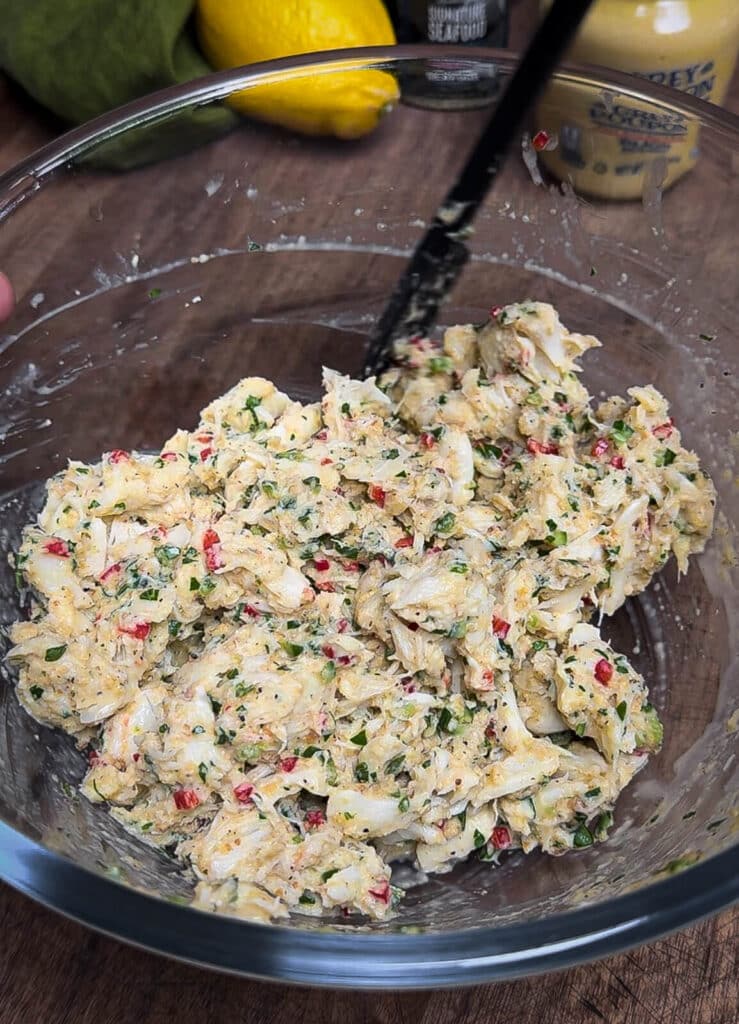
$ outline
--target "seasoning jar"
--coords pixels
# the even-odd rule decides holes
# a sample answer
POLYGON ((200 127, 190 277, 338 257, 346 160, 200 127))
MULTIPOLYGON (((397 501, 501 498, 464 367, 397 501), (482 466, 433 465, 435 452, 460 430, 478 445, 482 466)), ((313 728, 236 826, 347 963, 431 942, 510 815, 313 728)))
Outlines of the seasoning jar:
MULTIPOLYGON (((458 46, 506 47, 508 35, 508 0, 394 0, 389 7, 399 43, 426 42, 458 46)), ((443 109, 466 109, 492 104, 500 90, 500 78, 497 67, 490 61, 456 60, 444 56, 440 47, 438 58, 427 58, 421 73, 403 75, 401 83, 403 101, 415 106, 443 109)))
MULTIPOLYGON (((604 90, 603 95, 595 99, 590 89, 570 83, 555 83, 548 88, 536 109, 534 129, 548 134, 553 142, 539 153, 543 164, 561 180, 569 180, 577 191, 601 197, 628 199, 641 196, 646 184, 669 186, 693 166, 698 156, 697 128, 680 117, 604 90)), ((739 45, 739 0, 600 0, 592 7, 566 58, 568 62, 594 64, 615 68, 720 105, 730 84, 739 45)), ((542 0, 542 13, 550 6, 551 0, 542 0)))

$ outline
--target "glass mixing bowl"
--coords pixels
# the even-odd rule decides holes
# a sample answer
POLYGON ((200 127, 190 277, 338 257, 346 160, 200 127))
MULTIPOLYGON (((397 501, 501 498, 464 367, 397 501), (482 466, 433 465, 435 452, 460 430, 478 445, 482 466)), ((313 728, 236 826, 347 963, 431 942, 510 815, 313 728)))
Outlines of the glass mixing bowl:
MULTIPOLYGON (((584 381, 596 395, 651 381, 670 398, 686 443, 697 450, 719 489, 717 536, 677 588, 673 566, 606 624, 606 632, 646 676, 665 725, 665 745, 616 806, 617 825, 608 843, 561 858, 513 855, 496 870, 475 860, 425 882, 399 867, 398 882, 409 889, 400 914, 392 923, 359 928, 345 921, 295 917, 289 925, 263 926, 206 914, 184 906, 191 882, 172 860, 134 841, 101 809, 74 795, 85 762, 68 737, 35 724, 16 703, 11 669, 3 664, 0 694, 0 873, 11 885, 93 926, 159 951, 244 974, 317 984, 408 987, 470 983, 563 966, 642 942, 717 910, 737 898, 737 607, 732 543, 739 509, 736 484, 737 300, 734 269, 739 121, 716 108, 615 72, 564 70, 557 79, 600 104, 638 105, 688 132, 701 131, 695 168, 663 194, 658 164, 645 175, 641 200, 624 204, 584 198, 541 176, 532 148, 514 151, 475 225, 471 259, 440 319, 446 324, 484 320, 489 306, 529 297, 552 301, 569 327, 599 335, 605 346, 586 357, 584 381)), ((0 336, 3 401, 0 413, 0 620, 3 630, 20 612, 8 555, 41 499, 43 482, 71 457, 89 460, 111 447, 154 449, 178 426, 191 426, 199 409, 245 374, 264 374, 300 400, 317 396, 321 364, 358 372, 367 334, 485 116, 484 108, 419 107, 427 90, 437 102, 439 83, 479 81, 487 98, 511 72, 513 57, 485 50, 428 47, 313 55, 214 76, 149 97, 66 135, 0 178, 0 265, 14 281, 19 305, 0 336), (104 170, 105 160, 149 125, 156 143, 181 148, 175 115, 264 82, 368 68, 394 73, 414 105, 401 104, 370 137, 356 143, 301 138, 251 122, 193 152, 122 174, 104 170)), ((595 128, 588 149, 598 152, 595 128)))

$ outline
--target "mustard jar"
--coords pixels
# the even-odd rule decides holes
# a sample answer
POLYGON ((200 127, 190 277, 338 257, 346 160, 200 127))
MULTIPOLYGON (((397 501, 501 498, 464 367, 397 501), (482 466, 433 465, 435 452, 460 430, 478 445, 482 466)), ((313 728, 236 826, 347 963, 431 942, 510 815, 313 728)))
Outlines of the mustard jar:
MULTIPOLYGON (((662 109, 606 91, 600 96, 575 83, 555 83, 550 85, 536 108, 534 130, 549 135, 553 142, 538 154, 546 167, 562 181, 571 181, 576 191, 600 197, 627 199, 641 197, 646 181, 668 187, 694 165, 698 155, 697 126, 662 109)), ((739 0, 599 0, 592 7, 566 58, 567 62, 612 67, 720 105, 730 84, 739 45, 739 0)), ((542 0, 542 12, 552 0, 542 0)))

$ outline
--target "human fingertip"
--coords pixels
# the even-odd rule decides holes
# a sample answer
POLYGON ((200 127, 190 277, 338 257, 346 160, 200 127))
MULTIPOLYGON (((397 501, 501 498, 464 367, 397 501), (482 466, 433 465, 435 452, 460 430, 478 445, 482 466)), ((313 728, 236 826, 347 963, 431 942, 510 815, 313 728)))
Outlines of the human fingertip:
POLYGON ((15 304, 15 299, 12 285, 7 275, 0 271, 0 321, 7 319, 12 312, 15 304))

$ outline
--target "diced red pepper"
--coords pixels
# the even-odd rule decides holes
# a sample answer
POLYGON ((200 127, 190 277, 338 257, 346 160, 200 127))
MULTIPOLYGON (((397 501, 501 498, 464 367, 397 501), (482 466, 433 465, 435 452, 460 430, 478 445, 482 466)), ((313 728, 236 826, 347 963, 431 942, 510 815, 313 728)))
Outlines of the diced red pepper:
POLYGON ((120 561, 112 564, 103 571, 99 578, 101 582, 107 581, 110 577, 115 575, 120 572, 122 567, 120 561))
POLYGON ((359 562, 354 560, 350 560, 342 563, 345 570, 349 572, 361 572, 361 566, 359 562))
POLYGON ((333 463, 332 459, 328 457, 323 457, 320 461, 321 466, 322 465, 328 465, 333 463))
POLYGON ((204 448, 200 452, 200 460, 204 462, 211 456, 213 451, 212 447, 209 446, 204 448))
POLYGON ((386 491, 378 485, 370 484, 368 488, 368 494, 370 499, 377 504, 380 508, 384 508, 386 497, 386 491))
POLYGON ((317 828, 326 823, 326 818, 322 810, 315 809, 317 810, 311 810, 307 812, 304 819, 306 828, 310 829, 317 828))
POLYGON ((421 446, 427 449, 432 449, 436 444, 436 437, 432 434, 428 432, 421 432, 419 439, 421 446))
POLYGON ((280 770, 286 773, 291 773, 297 765, 298 760, 298 756, 288 756, 283 758, 279 762, 279 766, 280 770))
POLYGON ((493 719, 491 718, 486 727, 484 733, 485 736, 490 739, 497 739, 497 736, 493 719))
POLYGON ((668 421, 652 428, 652 432, 655 437, 661 440, 669 438, 673 431, 674 425, 674 421, 671 417, 668 421))
POLYGON ((243 782, 234 787, 233 793, 237 801, 242 804, 247 804, 252 803, 252 795, 254 791, 254 786, 247 782, 243 782))
POLYGON ((213 436, 212 432, 206 431, 195 435, 195 439, 200 443, 205 444, 209 443, 212 439, 213 436))
POLYGON ((244 606, 242 614, 245 614, 250 617, 255 618, 260 617, 263 613, 257 608, 251 604, 247 603, 244 606))
POLYGON ((384 903, 389 904, 391 892, 388 880, 384 880, 376 886, 368 890, 370 895, 384 903))
POLYGON ((489 310, 489 314, 491 318, 497 318, 501 311, 502 311, 503 307, 499 305, 493 305, 489 310))
POLYGON ((138 753, 134 753, 132 756, 132 760, 137 763, 140 759, 140 756, 142 756, 138 753))
POLYGON ((409 536, 406 536, 401 538, 394 543, 394 548, 399 549, 405 548, 413 546, 413 538, 409 536))
POLYGON ((69 558, 70 552, 67 543, 60 539, 55 538, 49 540, 44 543, 44 549, 46 553, 64 558, 69 558))
POLYGON ((90 767, 94 767, 99 764, 104 763, 100 753, 97 749, 91 747, 88 752, 88 762, 90 767))
POLYGON ((610 681, 613 675, 614 669, 610 662, 606 658, 601 658, 596 663, 594 667, 594 675, 597 681, 606 686, 610 681))
POLYGON ((614 455, 610 460, 610 465, 614 468, 621 470, 625 469, 625 460, 624 456, 620 455, 614 455))
POLYGON ((559 453, 559 448, 555 443, 541 442, 533 438, 529 437, 527 440, 527 448, 530 453, 537 454, 555 455, 559 453))
POLYGON ((338 632, 344 634, 348 628, 349 624, 347 619, 342 618, 338 621, 337 626, 338 632))
POLYGON ((327 440, 328 436, 328 432, 326 429, 322 429, 314 436, 318 440, 323 441, 327 440))
POLYGON ((193 809, 200 804, 200 799, 196 791, 192 789, 179 789, 174 791, 174 801, 178 810, 186 810, 193 809))
POLYGON ((160 458, 164 461, 176 461, 178 456, 173 452, 165 451, 160 454, 160 458))
POLYGON ((216 545, 220 544, 220 538, 217 532, 211 528, 207 528, 203 535, 202 542, 203 550, 206 551, 216 545))
POLYGON ((217 532, 211 528, 204 532, 202 543, 205 555, 206 565, 209 571, 212 572, 222 567, 224 563, 221 556, 221 545, 220 538, 217 532))
POLYGON ((337 660, 340 665, 345 666, 350 665, 354 658, 350 655, 340 655, 337 660))
POLYGON ((139 622, 131 625, 118 625, 118 633, 128 635, 136 639, 144 641, 149 636, 151 629, 151 624, 146 622, 139 622))
POLYGON ((482 679, 484 686, 479 687, 482 689, 492 689, 494 684, 494 674, 491 668, 483 671, 482 675, 482 679))
POLYGON ((117 464, 123 461, 129 460, 130 456, 128 452, 120 449, 111 451, 108 458, 110 463, 117 464))
POLYGON ((505 849, 511 846, 512 840, 510 830, 505 826, 497 826, 493 829, 490 840, 494 848, 500 850, 505 849))
POLYGON ((330 581, 324 581, 322 582, 316 582, 315 586, 317 590, 323 592, 334 593, 336 588, 334 583, 330 581))
POLYGON ((493 614, 492 621, 492 627, 494 635, 504 640, 511 628, 511 624, 505 620, 493 614))
POLYGON ((320 557, 322 558, 315 558, 313 562, 315 569, 319 572, 327 572, 330 568, 330 563, 328 559, 320 557))
POLYGON ((331 659, 335 659, 335 652, 333 647, 328 644, 324 644, 321 648, 322 652, 327 658, 331 659))
POLYGON ((609 441, 605 438, 599 438, 593 445, 591 449, 591 455, 595 457, 600 457, 608 451, 609 447, 609 441))
POLYGON ((546 148, 550 140, 549 134, 544 130, 540 130, 532 137, 532 146, 537 151, 541 151, 546 148))
POLYGON ((401 678, 401 684, 404 691, 409 694, 416 692, 416 686, 412 676, 406 676, 401 678))

